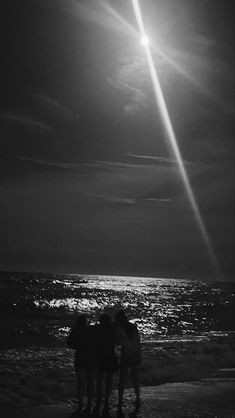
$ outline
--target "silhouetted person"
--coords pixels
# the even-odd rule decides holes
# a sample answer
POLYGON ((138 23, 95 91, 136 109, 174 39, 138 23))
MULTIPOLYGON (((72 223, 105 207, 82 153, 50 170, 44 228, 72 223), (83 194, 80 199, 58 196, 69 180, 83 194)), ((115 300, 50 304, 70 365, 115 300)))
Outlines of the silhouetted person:
POLYGON ((95 375, 97 366, 94 351, 94 344, 95 340, 94 331, 95 326, 89 326, 85 315, 78 316, 75 326, 72 329, 68 338, 67 343, 68 346, 76 350, 75 353, 75 368, 77 380, 78 416, 81 412, 83 407, 84 395, 86 390, 87 394, 87 406, 86 411, 88 415, 91 411, 93 396, 94 398, 94 389, 95 375))
POLYGON ((115 341, 114 326, 111 322, 109 315, 103 314, 99 320, 99 324, 96 328, 97 348, 97 363, 98 367, 97 374, 97 404, 96 408, 98 411, 100 406, 101 400, 103 383, 105 383, 104 391, 105 395, 104 402, 104 407, 103 416, 109 416, 109 400, 112 389, 113 372, 117 369, 118 366, 114 347, 115 341))
POLYGON ((116 344, 121 346, 120 368, 119 383, 119 402, 118 406, 120 414, 122 410, 123 397, 127 376, 129 371, 136 397, 135 406, 137 410, 140 405, 140 389, 139 382, 138 367, 141 362, 141 354, 140 339, 138 330, 136 326, 130 322, 128 320, 123 310, 117 312, 115 316, 116 332, 116 344))

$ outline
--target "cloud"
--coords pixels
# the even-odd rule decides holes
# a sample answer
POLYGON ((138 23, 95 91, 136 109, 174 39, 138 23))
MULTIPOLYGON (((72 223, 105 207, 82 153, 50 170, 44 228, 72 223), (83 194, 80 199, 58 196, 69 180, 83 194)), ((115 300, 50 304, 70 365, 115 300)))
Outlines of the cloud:
POLYGON ((16 111, 14 112, 3 112, 0 114, 0 118, 3 120, 7 122, 11 122, 16 123, 22 125, 27 128, 33 128, 39 130, 45 134, 49 134, 53 133, 53 129, 51 126, 44 123, 40 121, 33 119, 29 116, 23 113, 16 111))
POLYGON ((91 194, 86 196, 100 200, 103 200, 110 203, 118 203, 128 205, 132 205, 136 204, 136 200, 132 198, 129 198, 117 196, 108 195, 98 194, 91 194))
MULTIPOLYGON (((175 159, 167 157, 159 156, 148 156, 150 155, 135 154, 129 153, 125 155, 129 156, 128 157, 139 160, 145 160, 156 163, 163 166, 173 165, 173 166, 178 164, 179 163, 175 159)), ((183 160, 184 165, 190 165, 201 164, 198 162, 192 162, 184 160, 184 162, 183 160)))
POLYGON ((161 203, 165 203, 172 202, 172 198, 148 198, 144 199, 145 201, 154 202, 161 203))
MULTIPOLYGON (((121 182, 122 187, 130 187, 136 183, 143 183, 148 189, 152 182, 156 184, 155 176, 157 176, 158 182, 163 183, 170 177, 174 182, 179 173, 177 162, 171 158, 160 156, 153 156, 134 154, 126 154, 125 157, 138 160, 136 162, 132 163, 128 161, 114 161, 108 160, 80 161, 75 162, 65 161, 60 161, 44 159, 13 155, 8 154, 8 157, 14 161, 21 161, 27 165, 26 163, 47 169, 61 170, 63 172, 79 173, 96 178, 95 183, 98 181, 103 181, 106 186, 110 183, 110 187, 114 187, 113 181, 114 179, 116 185, 121 182)), ((201 173, 207 169, 208 165, 202 162, 192 162, 184 161, 184 163, 188 168, 188 174, 192 175, 201 173)))
POLYGON ((149 76, 147 70, 146 61, 142 56, 137 56, 133 58, 128 58, 121 61, 117 69, 109 79, 108 77, 108 81, 111 85, 120 90, 127 95, 126 103, 123 105, 122 109, 123 113, 128 115, 137 113, 140 110, 144 108, 148 108, 149 104, 149 76))
POLYGON ((138 203, 144 203, 149 202, 147 203, 164 204, 168 204, 172 202, 172 198, 156 198, 158 197, 150 198, 144 198, 140 197, 137 199, 138 198, 125 197, 117 196, 106 194, 90 194, 86 196, 92 198, 99 200, 105 201, 109 203, 114 203, 126 205, 135 205, 138 203))
POLYGON ((74 118, 78 118, 79 116, 78 114, 71 111, 71 110, 64 106, 56 100, 51 97, 46 93, 42 90, 36 90, 34 94, 33 93, 33 97, 37 99, 37 100, 48 108, 57 113, 65 120, 70 120, 74 118))
MULTIPOLYGON (((74 162, 58 161, 28 157, 16 156, 11 156, 13 159, 26 162, 33 163, 39 166, 49 167, 51 168, 60 169, 63 171, 68 171, 79 172, 90 175, 95 175, 103 173, 105 175, 115 174, 115 176, 121 175, 131 175, 131 173, 136 173, 140 171, 147 173, 163 171, 165 174, 167 169, 169 173, 178 170, 178 164, 176 160, 172 158, 160 156, 153 156, 138 154, 125 154, 125 157, 136 160, 138 162, 132 163, 125 161, 99 160, 83 161, 74 162)), ((201 161, 192 162, 184 160, 184 165, 187 165, 191 169, 190 172, 195 173, 193 172, 199 173, 208 167, 201 161)))
POLYGON ((199 37, 197 42, 197 37, 195 37, 192 49, 188 51, 176 48, 159 49, 154 52, 153 57, 156 69, 162 83, 166 84, 173 79, 181 80, 181 82, 187 81, 202 97, 205 97, 215 103, 226 112, 230 114, 234 114, 234 103, 229 102, 227 99, 223 99, 214 86, 218 85, 211 86, 207 79, 210 77, 216 77, 218 84, 221 83, 221 78, 230 78, 229 74, 226 70, 221 62, 215 62, 208 48, 213 48, 213 41, 205 37, 199 37))
MULTIPOLYGON (((144 109, 147 109, 155 105, 152 82, 145 54, 141 53, 141 54, 130 57, 120 59, 117 68, 108 80, 111 85, 126 95, 126 103, 123 104, 122 110, 124 114, 129 115, 135 114, 144 109)), ((163 84, 169 83, 171 79, 176 77, 176 73, 169 64, 164 56, 159 54, 158 51, 153 52, 153 57, 154 63, 157 73, 160 77, 163 84)))
POLYGON ((132 100, 131 102, 123 106, 122 110, 124 114, 129 115, 133 115, 137 113, 140 109, 141 107, 146 108, 146 100, 145 93, 143 93, 143 91, 136 89, 135 93, 133 90, 132 100))
POLYGON ((81 161, 75 162, 43 160, 38 158, 13 156, 8 158, 7 167, 17 169, 17 173, 29 173, 27 172, 37 173, 40 179, 41 172, 48 176, 48 182, 55 178, 54 173, 56 174, 56 178, 60 177, 61 184, 66 184, 66 187, 72 187, 75 191, 75 195, 88 202, 92 199, 100 203, 104 202, 123 205, 147 204, 169 204, 172 194, 168 184, 174 183, 174 191, 179 181, 177 169, 173 164, 165 165, 149 162, 143 164, 141 160, 132 164, 125 161, 81 161))
MULTIPOLYGON (((28 169, 39 174, 43 172, 47 173, 51 179, 54 178, 53 173, 60 174, 61 183, 65 184, 69 181, 70 186, 75 188, 77 196, 84 200, 88 201, 92 199, 97 201, 116 204, 129 205, 142 204, 167 205, 171 204, 179 195, 182 196, 183 186, 181 177, 175 161, 166 157, 154 157, 143 155, 134 155, 130 157, 138 159, 136 163, 132 163, 124 161, 107 161, 103 160, 70 162, 64 161, 55 161, 25 157, 11 157, 13 161, 9 161, 8 166, 17 167, 17 172, 28 172, 28 169)), ((188 174, 192 177, 204 171, 204 165, 201 169, 201 164, 189 164, 188 174)))
MULTIPOLYGON (((83 1, 73 0, 59 0, 59 4, 62 11, 71 15, 76 18, 90 22, 102 27, 106 30, 118 31, 120 32, 133 30, 130 24, 128 24, 122 16, 110 5, 103 1, 99 0, 87 0, 83 1)), ((120 2, 120 7, 124 4, 120 2)), ((115 2, 116 5, 117 0, 115 2)))
MULTIPOLYGON (((11 157, 17 160, 36 164, 36 165, 53 168, 64 170, 72 171, 77 172, 75 171, 82 172, 88 174, 95 174, 99 172, 111 172, 123 170, 129 170, 141 168, 146 169, 157 166, 155 164, 129 163, 122 161, 107 161, 103 160, 89 161, 82 161, 73 163, 71 162, 67 162, 48 160, 29 157, 13 156, 11 157)), ((163 163, 159 165, 164 165, 163 163)), ((132 154, 126 154, 131 155, 132 154)), ((151 157, 148 158, 151 159, 151 157)))
POLYGON ((68 13, 78 18, 98 24, 105 27, 105 18, 103 12, 102 14, 103 10, 100 8, 101 2, 98 0, 96 1, 86 0, 86 2, 83 2, 75 0, 60 0, 60 6, 64 12, 68 13))
POLYGON ((91 174, 91 170, 89 168, 89 164, 85 163, 72 163, 68 162, 56 161, 41 159, 29 157, 14 156, 12 155, 13 156, 8 156, 9 160, 15 161, 22 162, 22 167, 23 169, 27 167, 28 165, 33 166, 37 171, 38 169, 40 173, 42 170, 46 171, 49 169, 51 172, 52 170, 63 173, 69 172, 74 173, 91 174))
POLYGON ((66 170, 70 168, 70 166, 68 166, 68 164, 55 161, 42 160, 28 157, 15 157, 17 160, 25 162, 34 163, 34 164, 46 167, 58 168, 64 170, 66 170))

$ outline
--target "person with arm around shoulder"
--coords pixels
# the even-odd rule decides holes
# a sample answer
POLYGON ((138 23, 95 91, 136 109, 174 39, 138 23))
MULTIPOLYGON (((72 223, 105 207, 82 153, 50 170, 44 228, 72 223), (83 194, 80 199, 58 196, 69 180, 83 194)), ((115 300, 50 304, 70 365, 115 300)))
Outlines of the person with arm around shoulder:
POLYGON ((129 371, 136 397, 135 404, 136 409, 138 410, 140 406, 140 396, 139 373, 139 366, 141 362, 141 351, 140 338, 138 330, 136 325, 128 321, 125 311, 121 310, 116 313, 115 317, 116 333, 116 345, 121 346, 120 364, 119 387, 119 400, 118 407, 121 414, 122 409, 124 389, 127 378, 129 371))
POLYGON ((91 411, 94 394, 94 387, 96 371, 97 367, 94 352, 94 326, 89 326, 86 315, 79 315, 75 325, 72 329, 67 340, 67 345, 71 348, 75 350, 75 369, 77 381, 77 396, 78 402, 77 417, 82 413, 85 392, 87 394, 87 403, 86 412, 88 416, 91 411))
POLYGON ((102 388, 104 385, 104 408, 103 412, 102 417, 109 417, 109 401, 112 390, 113 373, 117 370, 118 366, 114 348, 115 340, 114 326, 109 315, 105 313, 100 316, 99 320, 99 324, 96 328, 97 338, 97 395, 96 410, 98 414, 98 412, 101 404, 102 388))

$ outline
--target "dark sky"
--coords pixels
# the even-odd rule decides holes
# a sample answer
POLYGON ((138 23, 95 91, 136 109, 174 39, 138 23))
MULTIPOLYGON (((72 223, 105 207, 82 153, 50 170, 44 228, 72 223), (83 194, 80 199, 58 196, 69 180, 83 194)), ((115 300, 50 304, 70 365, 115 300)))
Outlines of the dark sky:
MULTIPOLYGON (((1 32, 0 165, 1 176, 0 183, 1 204, 0 209, 0 269, 66 272, 144 275, 160 277, 213 278, 214 273, 207 251, 185 192, 177 164, 168 144, 156 104, 144 50, 136 34, 137 27, 130 0, 3 0, 1 4, 1 32)), ((234 0, 141 0, 141 4, 146 31, 151 39, 151 51, 188 175, 217 258, 226 277, 232 279, 234 271, 234 119, 235 112, 234 89, 234 0)))

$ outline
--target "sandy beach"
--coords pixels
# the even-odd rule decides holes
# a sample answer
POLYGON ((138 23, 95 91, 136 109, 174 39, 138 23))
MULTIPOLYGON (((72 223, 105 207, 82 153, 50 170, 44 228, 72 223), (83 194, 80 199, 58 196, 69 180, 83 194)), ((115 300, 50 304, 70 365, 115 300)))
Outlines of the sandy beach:
MULTIPOLYGON (((180 364, 180 352, 173 354, 168 360, 168 366, 161 358, 162 366, 154 357, 156 353, 153 347, 146 346, 144 351, 145 357, 141 370, 141 395, 142 401, 140 410, 137 415, 129 415, 133 409, 134 392, 127 384, 123 411, 125 417, 134 416, 141 418, 154 418, 158 417, 181 418, 194 417, 235 418, 235 370, 230 361, 230 367, 218 368, 220 361, 217 353, 217 365, 214 359, 212 364, 209 356, 200 358, 204 362, 191 363, 191 379, 188 373, 189 361, 192 357, 186 352, 182 360, 185 365, 185 370, 180 364), (209 374, 206 365, 207 363, 214 367, 209 374), (201 372, 204 365, 205 375, 201 372), (173 380, 161 381, 165 378, 173 380), (197 378, 195 372, 198 368, 197 378), (185 362, 185 356, 189 360, 185 362)), ((2 353, 1 371, 0 417, 5 418, 76 418, 74 412, 76 408, 75 380, 73 362, 73 353, 68 349, 39 348, 36 357, 36 350, 8 350, 2 353)), ((111 417, 117 417, 117 380, 115 375, 114 388, 111 398, 111 417)), ((231 353, 233 345, 231 344, 227 353, 231 353)), ((221 354, 226 358, 224 349, 221 354)))
MULTIPOLYGON (((155 386, 142 387, 142 402, 140 410, 137 414, 130 415, 133 410, 133 394, 132 390, 128 389, 125 394, 125 404, 123 410, 125 417, 134 416, 141 418, 185 418, 189 417, 200 418, 231 418, 235 417, 235 400, 234 396, 235 390, 235 378, 222 379, 214 379, 184 383, 172 383, 155 386)), ((0 406, 0 414, 2 418, 45 418, 70 418, 75 417, 74 411, 75 405, 58 404, 54 405, 45 405, 17 408, 4 406, 0 406)), ((111 406, 111 417, 117 417, 117 390, 112 393, 111 406)))

